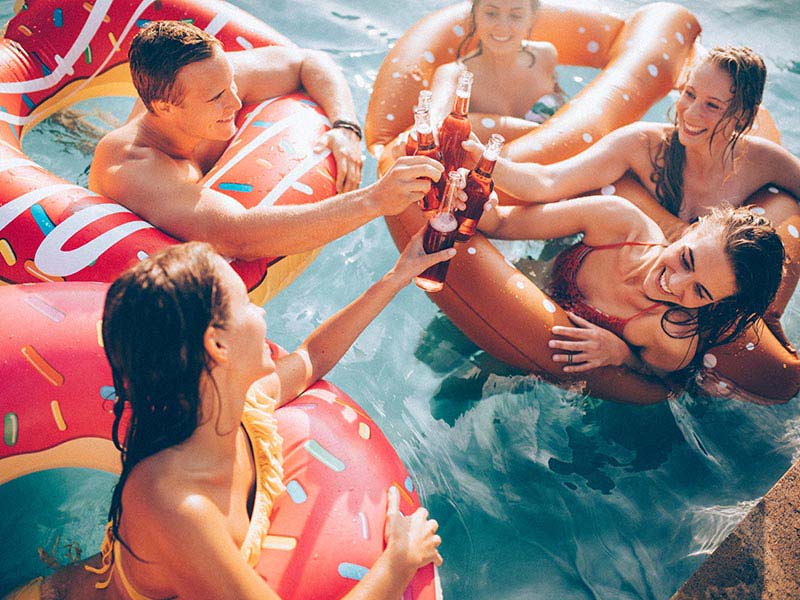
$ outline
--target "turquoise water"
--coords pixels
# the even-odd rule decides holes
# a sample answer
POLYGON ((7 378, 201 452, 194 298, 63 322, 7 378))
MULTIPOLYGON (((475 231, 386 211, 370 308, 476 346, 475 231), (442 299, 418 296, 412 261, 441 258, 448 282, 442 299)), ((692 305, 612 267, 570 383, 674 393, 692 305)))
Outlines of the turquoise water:
MULTIPOLYGON (((359 401, 381 426, 410 469, 433 516, 440 521, 445 563, 441 573, 447 599, 539 598, 544 599, 659 599, 669 597, 748 509, 800 455, 800 411, 797 400, 776 408, 685 396, 668 404, 644 408, 618 405, 567 392, 514 371, 486 355, 459 333, 419 289, 406 288, 355 344, 329 378, 359 401)), ((98 547, 112 478, 81 470, 35 475, 0 488, 0 591, 47 569, 35 554, 40 545, 65 560, 74 541, 89 555, 98 547)), ((234 2, 262 18, 301 45, 329 50, 345 71, 361 114, 365 114, 371 82, 389 46, 422 14, 447 3, 432 1, 342 0, 238 1, 234 2)), ((382 221, 377 221, 328 246, 304 275, 267 307, 269 336, 289 348, 391 266, 398 255, 382 221)), ((717 2, 687 2, 705 28, 703 44, 746 43, 765 55, 770 72, 765 102, 775 116, 789 150, 800 155, 800 123, 795 102, 800 93, 800 43, 796 35, 796 1, 717 2)), ((26 150, 71 180, 84 181, 88 159, 59 126, 50 122, 26 138, 26 150)), ((800 341, 800 320, 796 296, 783 321, 792 338, 800 341)), ((561 73, 564 84, 574 92, 592 75, 583 69, 561 73)), ((101 129, 109 119, 106 105, 83 108, 101 129)), ((642 3, 617 1, 604 5, 626 14, 642 3)), ((369 159, 364 183, 374 182, 375 160, 369 159)), ((663 119, 668 101, 650 112, 649 119, 663 119)), ((8 18, 12 0, 1 0, 0 18, 8 18)), ((109 111, 124 114, 124 102, 109 111)))

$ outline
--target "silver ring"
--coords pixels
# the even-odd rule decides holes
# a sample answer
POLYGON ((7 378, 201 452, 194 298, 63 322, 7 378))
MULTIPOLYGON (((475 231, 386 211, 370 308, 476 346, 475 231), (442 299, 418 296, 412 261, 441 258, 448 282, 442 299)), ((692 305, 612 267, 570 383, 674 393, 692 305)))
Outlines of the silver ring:
POLYGON ((571 353, 570 353, 566 356, 568 356, 567 363, 568 365, 572 365, 573 363, 573 356, 575 356, 571 353))

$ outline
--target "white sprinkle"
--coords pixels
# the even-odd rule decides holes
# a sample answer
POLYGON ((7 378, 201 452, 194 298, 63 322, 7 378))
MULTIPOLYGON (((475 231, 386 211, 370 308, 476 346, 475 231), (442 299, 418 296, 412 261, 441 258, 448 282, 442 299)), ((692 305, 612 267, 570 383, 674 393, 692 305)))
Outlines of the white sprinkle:
POLYGON ((600 46, 598 42, 593 40, 587 44, 587 50, 591 53, 597 53, 599 50, 600 46))
POLYGON ((524 283, 521 281, 517 281, 516 284, 516 286, 520 289, 524 289, 524 283))
POLYGON ((749 351, 753 351, 755 348, 755 344, 752 342, 748 342, 746 345, 746 349, 749 351))
POLYGON ((393 57, 390 62, 393 64, 397 63, 399 60, 399 58, 397 57, 393 57))
POLYGON ((653 77, 656 77, 658 74, 658 69, 655 65, 651 64, 649 65, 648 66, 648 70, 649 74, 653 77))
POLYGON ((432 64, 435 62, 435 58, 432 52, 428 50, 426 50, 423 54, 424 59, 428 62, 432 64))
POLYGON ((662 44, 667 44, 667 40, 668 41, 666 37, 661 37, 660 40, 662 44))
POLYGON ((393 114, 390 113, 386 115, 386 119, 389 121, 394 121, 395 117, 393 114))
POLYGON ((708 353, 703 356, 703 363, 704 367, 708 368, 712 368, 716 367, 717 363, 717 358, 712 354, 708 353))
POLYGON ((466 33, 464 29, 461 25, 457 25, 453 27, 453 31, 456 35, 461 36, 462 36, 466 33))
POLYGON ((625 101, 629 101, 630 99, 630 98, 629 94, 625 93, 622 94, 623 98, 625 101))
POLYGON ((679 30, 678 32, 676 32, 675 36, 677 40, 681 45, 685 44, 685 39, 683 35, 679 30))
POLYGON ((550 313, 555 313, 556 311, 556 307, 553 302, 548 299, 545 298, 542 303, 546 311, 550 313))
POLYGON ((423 87, 427 88, 429 85, 429 84, 428 80, 423 80, 423 87))
POLYGON ((495 127, 496 123, 494 119, 487 117, 485 117, 481 119, 481 123, 485 128, 489 128, 490 129, 495 127))
POLYGON ((314 191, 311 187, 305 184, 299 182, 295 182, 290 186, 294 189, 306 195, 313 195, 314 191))
POLYGON ((137 257, 140 261, 145 260, 149 256, 145 251, 139 250, 137 253, 137 257))
POLYGON ((392 75, 392 77, 396 79, 401 77, 401 76, 400 72, 393 72, 392 75))
POLYGON ((582 26, 578 28, 578 32, 582 34, 586 32, 586 28, 582 26))
POLYGON ((471 255, 475 255, 477 252, 476 248, 472 247, 470 247, 467 249, 467 253, 471 255))
POLYGON ((669 60, 669 54, 665 53, 664 54, 663 52, 662 57, 664 60, 669 60))
POLYGON ((601 188, 601 194, 604 195, 612 195, 615 193, 616 189, 614 185, 606 185, 601 188))
POLYGON ((241 36, 237 36, 236 38, 236 42, 243 48, 247 49, 248 50, 253 49, 253 44, 248 40, 241 36))
POLYGON ((604 30, 606 31, 610 31, 610 26, 609 24, 605 24, 604 26, 604 30))
POLYGON ((787 229, 790 235, 795 238, 800 238, 800 233, 795 225, 788 225, 787 229))
POLYGON ((759 215, 764 215, 766 212, 764 208, 759 206, 755 206, 751 208, 751 212, 754 214, 759 215))
POLYGON ((686 25, 687 30, 691 30, 692 28, 692 24, 689 22, 687 22, 686 25))
POLYGON ((777 187, 773 186, 769 186, 768 189, 769 192, 773 194, 777 194, 779 193, 779 189, 777 187))
POLYGON ((591 143, 593 140, 593 138, 591 134, 587 132, 583 132, 582 137, 583 141, 587 143, 591 143))

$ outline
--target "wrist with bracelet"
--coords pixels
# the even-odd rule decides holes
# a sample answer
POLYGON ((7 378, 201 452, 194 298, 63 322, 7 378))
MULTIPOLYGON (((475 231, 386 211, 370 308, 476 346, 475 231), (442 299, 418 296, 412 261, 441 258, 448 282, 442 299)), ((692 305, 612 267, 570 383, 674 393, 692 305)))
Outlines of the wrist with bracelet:
POLYGON ((341 119, 337 119, 332 123, 331 128, 334 129, 339 128, 346 129, 352 132, 357 136, 359 140, 363 140, 363 133, 361 128, 359 124, 357 123, 341 119))

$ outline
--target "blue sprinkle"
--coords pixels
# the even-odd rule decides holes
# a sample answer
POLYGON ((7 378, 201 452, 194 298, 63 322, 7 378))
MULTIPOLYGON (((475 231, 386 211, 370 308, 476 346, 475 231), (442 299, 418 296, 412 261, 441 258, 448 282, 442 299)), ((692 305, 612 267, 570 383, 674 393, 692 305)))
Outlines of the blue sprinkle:
POLYGON ((53 13, 53 21, 55 26, 59 28, 63 26, 63 12, 61 8, 56 8, 53 13))
POLYGON ((30 211, 35 221, 44 235, 48 235, 55 227, 53 223, 40 205, 36 204, 31 207, 30 211))
POLYGON ((101 386, 100 391, 100 395, 103 400, 112 401, 116 401, 117 397, 115 389, 113 386, 109 386, 101 386))
POLYGON ((26 94, 22 93, 21 97, 23 101, 30 109, 34 109, 36 106, 35 102, 26 94))
POLYGON ((39 62, 42 69, 44 75, 46 76, 52 73, 51 69, 50 69, 38 55, 36 52, 31 52, 35 59, 39 62))
POLYGON ((302 446, 315 458, 337 473, 345 470, 345 464, 314 440, 308 440, 302 446))
POLYGON ((315 107, 319 107, 318 103, 315 102, 309 99, 302 99, 298 102, 305 104, 315 107))
POLYGON ((252 126, 256 127, 267 128, 273 125, 275 123, 271 121, 257 120, 252 121, 252 126))
POLYGON ((404 486, 409 493, 413 493, 414 489, 413 481, 412 480, 410 476, 407 476, 404 482, 404 486))
POLYGON ((218 185, 220 190, 230 191, 247 192, 252 192, 253 186, 249 184, 236 183, 230 182, 223 182, 218 185))
POLYGON ((144 28, 147 24, 151 22, 150 20, 146 19, 140 19, 136 21, 136 26, 140 28, 144 28))
POLYGON ((300 504, 305 502, 308 497, 306 492, 300 484, 295 480, 290 480, 286 486, 286 490, 292 500, 296 504, 300 504))
POLYGON ((339 564, 337 570, 340 576, 344 578, 360 581, 365 576, 368 571, 368 568, 363 566, 351 563, 344 562, 339 564))

